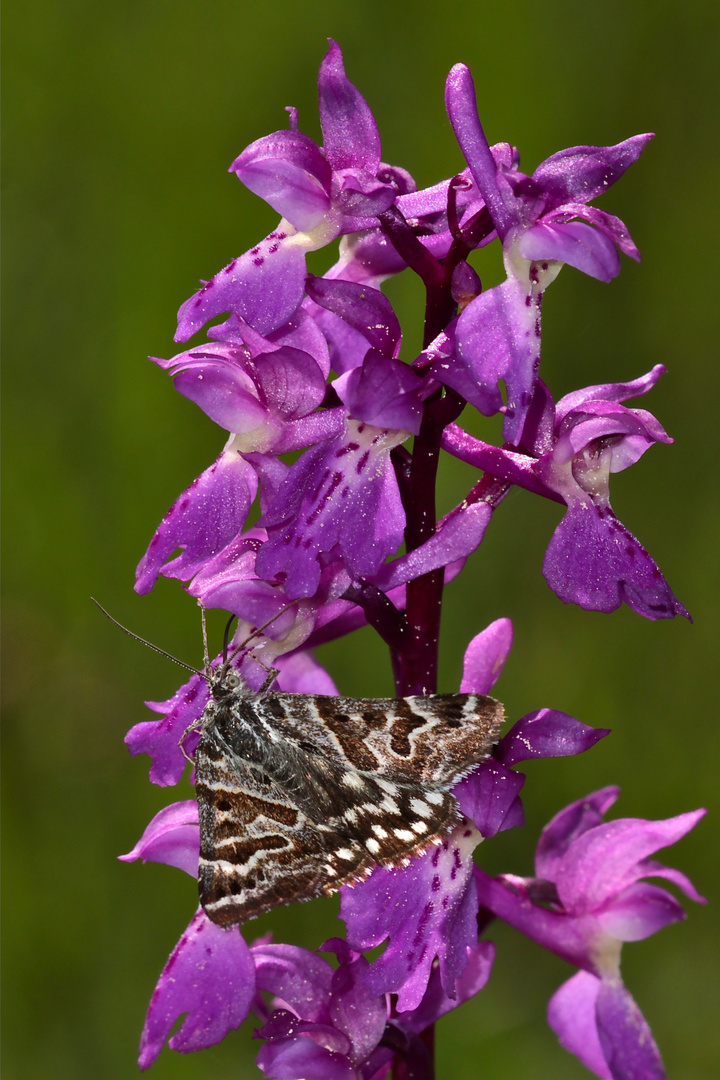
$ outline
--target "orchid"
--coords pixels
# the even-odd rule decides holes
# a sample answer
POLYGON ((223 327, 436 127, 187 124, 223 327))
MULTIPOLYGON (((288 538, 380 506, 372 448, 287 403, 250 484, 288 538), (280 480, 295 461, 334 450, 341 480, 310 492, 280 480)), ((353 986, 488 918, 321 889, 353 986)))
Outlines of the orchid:
POLYGON ((462 313, 456 326, 457 352, 454 363, 445 373, 445 382, 462 392, 474 385, 468 400, 487 416, 502 410, 505 415, 504 433, 508 443, 519 443, 537 376, 540 359, 540 311, 544 292, 566 262, 601 281, 610 281, 620 270, 616 247, 638 261, 640 255, 623 223, 611 214, 586 205, 615 182, 639 156, 652 135, 637 135, 613 147, 579 146, 559 152, 542 163, 529 178, 518 170, 516 159, 509 165, 494 159, 478 117, 472 76, 465 65, 457 64, 449 74, 445 93, 448 113, 474 179, 483 196, 502 244, 507 280, 474 300, 462 313), (505 380, 508 401, 503 405, 498 385, 500 378, 505 380))
POLYGON ((542 569, 550 587, 566 602, 574 602, 587 609, 611 612, 623 602, 651 620, 689 614, 673 593, 654 560, 614 514, 609 499, 609 475, 635 463, 655 442, 673 442, 653 415, 644 410, 626 408, 619 402, 648 392, 666 370, 658 364, 651 372, 629 383, 592 386, 566 396, 555 405, 545 385, 539 380, 518 450, 490 446, 464 432, 456 425, 450 425, 443 436, 443 445, 450 453, 507 481, 554 500, 566 502, 567 510, 549 544, 542 569))
POLYGON ((660 1055, 648 1025, 619 975, 622 942, 640 940, 685 917, 682 907, 666 889, 641 882, 645 877, 660 877, 669 880, 696 902, 705 902, 685 875, 648 858, 658 849, 675 843, 696 825, 705 811, 696 811, 663 821, 623 819, 603 823, 603 816, 618 797, 619 790, 610 786, 566 807, 543 829, 537 849, 534 878, 508 877, 492 880, 477 866, 474 871, 481 904, 534 940, 581 969, 555 993, 549 1005, 548 1019, 563 1045, 578 1056, 589 1069, 607 1080, 664 1076, 660 1055))
POLYGON ((305 256, 342 235, 375 226, 377 215, 392 204, 397 194, 415 188, 409 173, 383 164, 380 159, 380 141, 377 125, 365 100, 346 78, 340 48, 333 41, 320 69, 319 88, 323 149, 297 130, 297 114, 291 109, 291 129, 261 138, 246 148, 229 168, 241 181, 282 215, 281 223, 263 241, 219 272, 179 309, 177 341, 186 341, 212 317, 227 312, 240 316, 261 333, 267 333, 286 323, 301 305, 305 282, 305 256))
MULTIPOLYGON (((556 400, 540 375, 541 297, 564 263, 605 282, 620 272, 619 252, 640 259, 624 223, 590 204, 635 162, 651 136, 637 135, 613 147, 580 146, 552 154, 530 176, 519 171, 519 152, 506 141, 490 146, 480 125, 471 76, 463 64, 452 68, 446 86, 446 109, 467 165, 419 192, 407 171, 381 163, 380 135, 369 105, 346 76, 340 47, 332 41, 318 75, 322 147, 300 132, 294 108, 289 128, 255 140, 235 159, 229 170, 282 216, 277 229, 207 282, 180 307, 176 340, 185 343, 207 324, 207 341, 155 362, 224 434, 219 457, 171 504, 137 569, 136 591, 146 595, 161 575, 179 580, 201 607, 230 615, 223 651, 190 677, 168 701, 147 703, 155 717, 135 724, 125 738, 130 753, 149 755, 151 783, 177 787, 196 763, 198 791, 209 790, 201 768, 219 699, 233 694, 259 725, 253 766, 263 793, 240 791, 264 821, 272 817, 267 791, 282 790, 288 822, 301 812, 296 789, 309 789, 305 855, 326 829, 312 766, 295 767, 283 745, 293 740, 262 708, 326 726, 295 743, 329 779, 342 749, 339 840, 331 858, 351 859, 349 823, 371 815, 356 869, 306 890, 305 898, 338 888, 346 936, 302 945, 249 940, 243 925, 220 926, 205 895, 157 981, 141 1040, 140 1067, 150 1067, 165 1045, 186 1053, 211 1046, 256 1014, 260 1070, 274 1079, 381 1080, 387 1076, 432 1080, 432 1025, 488 985, 496 950, 481 934, 496 916, 579 968, 553 998, 547 1018, 563 1044, 601 1077, 662 1080, 662 1063, 650 1030, 619 976, 620 947, 684 916, 676 899, 643 878, 661 875, 700 901, 689 879, 648 859, 695 827, 702 810, 658 822, 601 820, 617 793, 610 787, 566 808, 542 831, 533 878, 488 876, 476 861, 498 832, 524 826, 522 762, 585 753, 608 734, 550 706, 517 719, 494 745, 497 719, 457 769, 432 774, 433 744, 417 766, 412 733, 425 722, 409 709, 434 709, 445 718, 436 759, 462 728, 457 709, 501 709, 486 697, 500 678, 514 638, 510 619, 499 618, 473 637, 465 653, 460 695, 436 695, 442 590, 474 558, 513 484, 566 507, 545 554, 543 574, 561 601, 608 613, 624 603, 650 620, 688 614, 647 551, 613 514, 608 477, 635 463, 653 444, 673 442, 653 414, 623 403, 651 391, 665 370, 660 364, 636 380, 585 387, 556 400), (343 688, 315 657, 314 649, 370 624, 389 648, 398 700, 340 699, 359 723, 390 723, 390 750, 372 750, 372 733, 349 737, 336 699, 343 688), (387 276, 415 272, 427 290, 422 350, 407 362, 400 320, 381 288, 387 276), (463 498, 440 519, 435 511, 437 469, 444 452, 481 471, 463 498), (467 259, 475 249, 500 248, 507 280, 487 291, 467 259), (503 417, 503 445, 485 442, 461 426, 464 408, 503 417), (338 261, 321 277, 307 272, 306 254, 338 240, 338 261), (442 828, 426 837, 433 799, 451 808, 442 828), (413 793, 403 817, 393 794, 394 775, 413 793), (376 802, 351 803, 347 790, 385 792, 376 802), (399 857, 377 855, 389 834, 399 857)), ((220 797, 188 798, 181 797, 157 813, 123 861, 162 862, 201 880, 210 863, 202 816, 220 797)), ((213 745, 228 778, 211 790, 238 797, 232 778, 247 754, 222 744, 213 745)), ((292 858, 264 910, 296 898, 292 858)), ((245 863, 231 852, 210 862, 236 874, 245 863)), ((218 812, 234 828, 231 798, 218 812)), ((251 842, 264 855, 262 831, 251 842)))

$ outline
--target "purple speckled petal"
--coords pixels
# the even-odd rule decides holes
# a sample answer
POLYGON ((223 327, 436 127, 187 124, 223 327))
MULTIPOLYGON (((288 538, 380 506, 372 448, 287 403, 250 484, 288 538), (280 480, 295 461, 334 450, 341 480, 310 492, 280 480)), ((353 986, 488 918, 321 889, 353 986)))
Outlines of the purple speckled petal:
POLYGON ((554 816, 541 832, 535 855, 535 872, 537 877, 555 882, 562 871, 562 860, 570 846, 583 834, 603 823, 603 817, 619 797, 620 789, 616 786, 608 786, 570 804, 554 816))
POLYGON ((606 909, 597 913, 598 924, 604 932, 612 937, 625 942, 645 939, 671 923, 684 920, 686 913, 676 898, 662 888, 648 883, 641 882, 630 886, 617 895, 606 909))
POLYGON ((333 177, 336 193, 333 201, 335 209, 341 215, 343 232, 359 231, 376 223, 376 216, 384 212, 393 204, 396 194, 394 187, 356 169, 352 168, 341 172, 335 172, 333 177))
POLYGON ((500 761, 509 766, 521 761, 535 758, 569 756, 584 752, 608 734, 610 729, 596 729, 583 724, 575 718, 558 710, 544 708, 533 712, 521 718, 498 744, 493 755, 500 761))
POLYGON ((330 1023, 328 1004, 333 970, 329 963, 315 953, 297 946, 262 942, 252 946, 251 950, 256 970, 258 990, 268 992, 284 1002, 305 1020, 322 1023, 330 1023))
POLYGON ((303 302, 303 310, 307 311, 325 338, 329 347, 330 365, 335 373, 342 374, 361 364, 368 350, 368 340, 366 334, 355 329, 344 319, 317 304, 307 296, 303 302))
POLYGON ((399 321, 388 299, 377 289, 351 281, 316 277, 309 274, 307 281, 307 294, 316 304, 338 316, 363 335, 369 345, 387 357, 397 357, 401 340, 401 329, 399 321))
POLYGON ((315 359, 306 353, 288 346, 281 346, 274 351, 257 357, 248 367, 254 374, 260 391, 268 406, 287 419, 299 419, 309 414, 321 404, 325 393, 325 377, 315 359))
POLYGON ((176 1021, 183 1013, 187 1013, 180 1027, 168 1042, 170 1047, 181 1052, 189 1052, 211 1046, 222 1040, 228 1032, 237 1028, 248 1015, 255 990, 255 971, 250 951, 236 926, 225 929, 213 924, 200 909, 195 915, 170 956, 151 999, 140 1045, 139 1067, 144 1070, 153 1064, 176 1021))
POLYGON ((479 545, 492 515, 492 509, 486 503, 475 503, 453 511, 438 523, 437 531, 426 542, 410 552, 382 566, 373 578, 373 583, 384 591, 406 583, 431 571, 448 565, 471 554, 479 545))
POLYGON ((650 619, 671 618, 679 614, 690 619, 690 615, 673 593, 659 568, 647 551, 616 517, 609 506, 597 506, 590 500, 578 500, 567 511, 552 537, 543 561, 543 573, 550 588, 566 603, 574 603, 587 610, 614 611, 624 602, 636 612, 650 619))
POLYGON ((248 146, 228 168, 252 191, 264 200, 299 231, 309 230, 318 225, 330 208, 331 170, 326 158, 311 139, 297 131, 283 130, 261 138, 248 146))
POLYGON ((259 1051, 256 1062, 263 1074, 273 1080, 300 1080, 311 1077, 315 1080, 358 1080, 358 1076, 347 1057, 317 1044, 312 1038, 306 1036, 267 1042, 259 1051))
POLYGON ((533 173, 533 179, 543 190, 548 201, 548 209, 570 202, 588 202, 602 194, 636 161, 654 134, 648 133, 634 136, 618 144, 609 147, 579 146, 562 150, 543 161, 533 173))
POLYGON ((185 342, 202 328, 209 319, 227 313, 235 313, 261 333, 267 334, 284 324, 294 315, 303 298, 306 272, 305 253, 331 240, 333 229, 318 243, 304 234, 294 233, 289 223, 281 225, 258 244, 216 274, 179 308, 176 341, 185 342))
POLYGON ((603 233, 581 222, 549 223, 543 221, 525 231, 518 242, 518 251, 523 258, 535 261, 560 261, 604 282, 608 282, 620 273, 620 260, 613 242, 603 233))
POLYGON ((465 652, 463 666, 463 673, 460 689, 461 693, 489 694, 500 676, 512 646, 513 638, 513 630, 512 621, 507 618, 499 618, 489 625, 471 640, 465 652))
POLYGON ((377 173, 381 156, 380 138, 374 117, 365 99, 347 78, 344 69, 342 51, 335 41, 329 38, 329 48, 321 64, 318 83, 319 95, 319 108, 325 155, 333 171, 352 168, 367 169, 373 176, 377 173))
MULTIPOLYGON (((187 765, 187 760, 182 753, 180 741, 185 731, 200 718, 210 696, 207 681, 199 675, 193 675, 191 679, 181 687, 171 699, 162 703, 147 702, 148 707, 164 715, 162 720, 140 722, 130 729, 124 740, 132 756, 146 752, 152 759, 149 778, 151 782, 164 786, 174 785, 179 781, 187 765)), ((198 732, 189 734, 184 744, 187 753, 191 755, 199 738, 198 732)))
POLYGON ((525 782, 525 776, 512 770, 500 762, 490 758, 484 762, 467 777, 458 783, 453 790, 464 815, 472 820, 484 838, 489 838, 506 829, 523 826, 524 814, 519 794, 525 782))
POLYGON ((307 1036, 318 1045, 344 1055, 348 1053, 350 1047, 348 1038, 333 1025, 301 1020, 293 1013, 281 1008, 273 1011, 265 1025, 254 1033, 254 1037, 277 1041, 307 1036))
MULTIPOLYGON (((629 409, 617 402, 591 401, 568 414, 557 425, 558 436, 553 458, 559 462, 572 460, 573 475, 585 490, 593 493, 598 490, 598 479, 606 468, 610 472, 619 472, 636 462, 654 442, 673 443, 653 414, 641 409, 629 409), (591 483, 582 483, 587 473, 591 483), (598 440, 603 440, 599 448, 596 444, 598 440), (587 452, 582 458, 578 457, 583 451, 587 452)), ((607 483, 607 477, 602 477, 602 484, 607 483)))
POLYGON ((396 551, 402 541, 405 518, 389 451, 407 438, 407 433, 392 432, 349 420, 345 435, 307 451, 292 467, 275 500, 259 523, 268 530, 269 538, 257 557, 257 572, 264 580, 285 574, 285 590, 289 599, 314 595, 320 582, 321 559, 338 545, 345 565, 352 577, 372 577, 388 556, 396 551))
POLYGON ((428 987, 419 1006, 413 1011, 402 1013, 395 1022, 402 1030, 418 1035, 443 1015, 469 1000, 482 990, 489 980, 495 956, 495 947, 491 942, 481 941, 475 947, 467 949, 467 963, 455 986, 457 996, 451 999, 443 988, 438 967, 433 969, 428 983, 428 987))
POLYGON ((372 948, 389 938, 389 943, 384 953, 370 965, 366 977, 367 989, 376 994, 393 992, 398 994, 397 1010, 401 1012, 418 1007, 426 990, 434 959, 438 957, 443 988, 450 998, 455 994, 455 984, 467 964, 467 949, 477 944, 477 899, 472 873, 472 853, 481 837, 469 822, 461 823, 443 841, 402 869, 377 868, 366 881, 341 889, 341 917, 347 924, 347 939, 351 946, 360 950, 372 948))
POLYGON ((149 861, 162 863, 182 869, 191 876, 197 878, 198 874, 199 844, 198 803, 193 799, 178 802, 164 808, 153 818, 144 831, 140 839, 130 852, 117 858, 121 861, 130 862, 140 859, 144 862, 149 861))
POLYGON ((432 369, 436 378, 460 392, 484 415, 493 415, 504 407, 498 381, 504 380, 507 395, 503 433, 507 442, 516 443, 520 440, 540 359, 540 298, 520 280, 510 277, 503 283, 486 291, 469 304, 459 317, 456 330, 457 355, 454 361, 438 362, 432 369))
POLYGON ((705 814, 704 809, 685 813, 669 819, 656 821, 628 818, 608 822, 586 831, 570 845, 558 869, 556 884, 559 896, 566 910, 578 915, 593 911, 648 873, 642 861, 658 850, 675 843, 689 832, 705 814))
POLYGON ((548 1005, 547 1016, 548 1024, 556 1034, 562 1046, 581 1061, 584 1066, 604 1080, 613 1080, 613 1075, 608 1067, 598 1034, 596 1019, 596 1005, 601 983, 597 977, 588 972, 579 971, 556 991, 548 1005))
POLYGON ((648 1024, 630 993, 620 982, 602 982, 597 996, 596 1009, 597 1031, 604 1056, 607 1062, 612 1080, 666 1080, 666 1074, 660 1054, 648 1024))
POLYGON ((159 575, 187 580, 200 570, 209 559, 229 543, 242 529, 257 489, 257 478, 253 469, 238 452, 231 448, 225 450, 213 465, 194 480, 189 489, 178 498, 164 517, 136 571, 136 592, 143 595, 152 589, 159 575), (183 552, 170 561, 166 562, 178 547, 183 552))

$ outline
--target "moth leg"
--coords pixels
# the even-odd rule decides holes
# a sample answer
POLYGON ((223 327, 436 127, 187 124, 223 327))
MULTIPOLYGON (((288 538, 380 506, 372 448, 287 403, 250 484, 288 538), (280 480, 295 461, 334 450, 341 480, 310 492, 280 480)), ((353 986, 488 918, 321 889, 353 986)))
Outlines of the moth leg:
POLYGON ((258 697, 262 697, 266 695, 279 674, 279 669, 275 668, 269 668, 255 657, 252 658, 268 673, 266 678, 257 693, 258 697))
POLYGON ((184 757, 191 765, 195 766, 195 760, 186 752, 184 745, 184 741, 191 732, 199 730, 202 726, 202 717, 199 717, 190 724, 185 730, 179 739, 178 744, 184 757))

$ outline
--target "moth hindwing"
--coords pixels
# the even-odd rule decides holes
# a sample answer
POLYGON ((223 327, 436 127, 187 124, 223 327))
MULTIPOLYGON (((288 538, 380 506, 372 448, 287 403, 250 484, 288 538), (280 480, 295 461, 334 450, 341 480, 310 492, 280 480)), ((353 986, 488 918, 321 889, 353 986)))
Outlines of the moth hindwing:
POLYGON ((199 885, 201 902, 210 919, 222 926, 245 921, 276 906, 327 894, 367 876, 377 866, 398 866, 438 841, 460 820, 460 811, 450 788, 483 759, 495 743, 503 716, 502 704, 489 697, 473 694, 447 694, 397 699, 362 699, 282 693, 255 694, 237 683, 237 674, 232 678, 216 677, 212 683, 212 697, 203 714, 195 761, 201 839, 199 885))

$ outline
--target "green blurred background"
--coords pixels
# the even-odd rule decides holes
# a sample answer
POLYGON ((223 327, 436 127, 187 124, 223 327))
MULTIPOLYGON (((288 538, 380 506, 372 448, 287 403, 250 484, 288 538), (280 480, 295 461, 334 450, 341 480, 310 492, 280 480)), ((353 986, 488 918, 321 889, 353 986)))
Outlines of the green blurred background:
MULTIPOLYGON (((677 439, 613 481, 614 508, 651 551, 696 621, 647 622, 625 609, 606 617, 562 605, 544 585, 539 566, 560 510, 517 490, 507 499, 463 581, 446 593, 441 689, 457 686, 464 643, 488 621, 506 614, 515 620, 516 644, 497 690, 512 717, 548 704, 615 733, 583 758, 528 765, 527 828, 503 835, 481 852, 489 869, 529 873, 538 830, 561 806, 604 784, 623 786, 617 814, 664 818, 703 804, 716 812, 666 857, 717 902, 717 423, 716 324, 718 3, 651 2, 440 4, 367 0, 362 4, 177 0, 8 0, 5 7, 5 441, 5 1072, 5 1080, 122 1080, 136 1075, 137 1040, 156 977, 196 905, 193 881, 169 867, 119 864, 153 813, 190 789, 164 791, 147 784, 147 758, 130 759, 122 736, 146 714, 141 701, 169 696, 180 680, 176 669, 111 628, 88 600, 93 593, 122 621, 189 662, 199 662, 200 630, 196 605, 168 581, 142 600, 132 594, 133 569, 166 507, 217 454, 225 437, 144 357, 173 355, 174 312, 195 287, 272 228, 277 217, 226 171, 245 144, 286 124, 285 105, 298 105, 302 130, 319 139, 315 81, 328 34, 342 43, 349 75, 367 97, 380 125, 385 160, 408 168, 422 187, 454 172, 462 163, 443 110, 443 78, 457 59, 473 67, 487 136, 516 143, 528 172, 548 154, 575 143, 610 144, 647 129, 658 133, 643 157, 601 204, 625 219, 645 258, 607 287, 567 268, 547 296, 544 323, 544 376, 557 395, 593 382, 633 378, 662 361, 670 372, 645 403, 677 439)), ((458 1079, 584 1078, 588 1073, 558 1046, 544 1019, 546 1001, 571 969, 498 926, 499 957, 489 988, 439 1026, 439 1077, 458 1079)), ((717 906, 694 907, 687 922, 625 949, 623 974, 659 1038, 670 1077, 705 1080, 719 1076, 717 906)), ((153 1071, 154 1080, 257 1076, 249 1024, 218 1047, 186 1057, 165 1050, 153 1071)), ((343 691, 367 696, 391 692, 389 666, 369 631, 321 654, 343 691)), ((249 928, 314 947, 334 931, 335 900, 273 912, 249 928)), ((390 290, 405 326, 408 357, 419 340, 420 295, 412 282, 396 281, 390 290)), ((443 471, 442 510, 458 500, 472 481, 469 469, 443 471)), ((501 276, 496 250, 477 262, 487 284, 501 276)))

